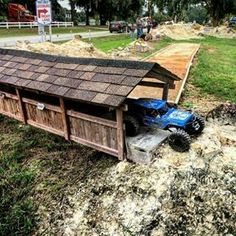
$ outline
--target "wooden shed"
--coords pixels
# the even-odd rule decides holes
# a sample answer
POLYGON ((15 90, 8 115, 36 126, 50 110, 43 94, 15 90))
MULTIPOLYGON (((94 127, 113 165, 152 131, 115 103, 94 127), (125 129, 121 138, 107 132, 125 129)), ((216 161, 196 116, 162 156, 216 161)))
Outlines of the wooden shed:
POLYGON ((174 88, 174 81, 179 79, 179 78, 156 63, 132 61, 86 58, 76 58, 56 56, 35 53, 24 51, 5 49, 0 49, 0 113, 18 120, 22 122, 64 137, 67 140, 71 140, 117 157, 122 161, 125 157, 125 149, 124 145, 125 135, 125 131, 123 123, 123 113, 128 109, 124 102, 133 89, 138 85, 157 87, 163 87, 163 99, 167 98, 169 88, 174 88), (147 81, 147 77, 152 79, 147 81))

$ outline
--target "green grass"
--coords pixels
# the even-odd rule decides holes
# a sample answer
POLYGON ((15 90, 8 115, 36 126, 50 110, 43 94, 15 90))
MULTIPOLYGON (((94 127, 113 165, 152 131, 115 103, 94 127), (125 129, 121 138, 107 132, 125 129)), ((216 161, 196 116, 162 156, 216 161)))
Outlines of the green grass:
POLYGON ((201 43, 202 47, 197 57, 197 63, 194 67, 191 73, 191 83, 200 88, 204 92, 215 96, 225 101, 227 100, 236 103, 236 39, 220 39, 212 37, 209 37, 203 40, 192 40, 192 42, 196 42, 201 43))
MULTIPOLYGON (((98 49, 106 53, 114 49, 121 47, 125 47, 129 45, 132 42, 129 35, 125 34, 121 34, 115 35, 114 34, 108 37, 93 38, 90 42, 98 49)), ((145 53, 138 53, 137 56, 144 57, 146 57, 150 55, 156 51, 170 44, 173 40, 167 38, 160 41, 151 43, 151 45, 150 46, 154 49, 149 52, 145 53)), ((89 40, 88 39, 84 39, 85 42, 89 42, 89 40)))
MULTIPOLYGON (((102 51, 107 53, 109 51, 116 48, 121 47, 126 47, 130 42, 131 44, 131 40, 129 36, 129 35, 124 34, 114 35, 114 34, 109 37, 106 37, 92 38, 90 42, 98 49, 102 51)), ((89 42, 89 40, 87 39, 83 41, 89 42)))
MULTIPOLYGON (((17 138, 15 139, 5 140, 4 145, 0 145, 1 149, 5 151, 0 154, 0 193, 1 197, 0 202, 0 235, 27 235, 31 231, 35 224, 35 207, 32 201, 29 196, 29 194, 32 190, 32 184, 34 181, 36 174, 35 170, 24 166, 24 162, 28 155, 27 151, 33 143, 31 142, 23 142, 17 138)), ((4 141, 5 136, 3 135, 0 139, 0 141, 4 141)))
POLYGON ((0 222, 0 236, 11 235, 29 235, 37 228, 37 224, 39 219, 36 213, 39 206, 39 199, 48 198, 52 197, 56 200, 59 196, 58 191, 64 188, 70 182, 60 177, 61 173, 57 175, 57 171, 64 166, 57 158, 61 158, 60 154, 66 157, 66 150, 76 148, 80 145, 65 142, 63 138, 35 129, 29 126, 22 126, 16 121, 5 118, 0 115, 0 122, 1 126, 0 131, 1 135, 0 140, 0 222), (49 176, 47 172, 54 169, 55 166, 58 170, 53 172, 49 176), (37 199, 38 192, 42 192, 42 196, 37 199), (55 152, 59 155, 54 158, 52 157, 55 152), (52 156, 46 159, 45 153, 52 156), (44 187, 40 189, 39 185, 44 187))
MULTIPOLYGON (((31 28, 24 28, 20 29, 16 28, 5 29, 1 28, 0 31, 0 38, 2 37, 6 37, 23 36, 36 35, 38 34, 38 30, 36 26, 35 28, 29 29, 31 28)), ((77 27, 66 27, 68 28, 63 27, 57 28, 58 27, 53 27, 52 30, 53 34, 57 34, 74 33, 78 33, 87 32, 90 30, 91 32, 98 31, 103 31, 108 29, 104 28, 104 29, 97 27, 92 27, 81 26, 77 27)), ((46 28, 47 33, 48 32, 48 28, 46 28)))

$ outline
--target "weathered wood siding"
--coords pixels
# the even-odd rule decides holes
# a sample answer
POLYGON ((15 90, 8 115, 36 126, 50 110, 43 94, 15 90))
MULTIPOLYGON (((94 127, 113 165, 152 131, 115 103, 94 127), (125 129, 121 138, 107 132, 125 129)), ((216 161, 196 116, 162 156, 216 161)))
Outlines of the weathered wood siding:
POLYGON ((1 113, 12 118, 22 121, 22 117, 20 111, 18 100, 17 96, 11 94, 7 94, 0 91, 0 113, 1 113))
MULTIPOLYGON (((121 119, 118 119, 120 123, 90 115, 71 110, 66 110, 66 108, 63 99, 60 99, 60 104, 59 106, 43 103, 43 109, 38 109, 39 102, 32 99, 21 97, 19 92, 15 95, 0 91, 1 96, 0 101, 0 113, 24 122, 35 127, 39 128, 64 137, 68 140, 71 140, 117 157, 122 160, 124 156, 124 148, 123 144, 124 140, 121 119)), ((120 109, 118 113, 123 113, 120 109)))
POLYGON ((109 153, 116 156, 118 155, 117 127, 116 122, 88 115, 73 111, 67 111, 69 121, 70 131, 70 139, 84 144, 89 145, 101 151, 109 153))

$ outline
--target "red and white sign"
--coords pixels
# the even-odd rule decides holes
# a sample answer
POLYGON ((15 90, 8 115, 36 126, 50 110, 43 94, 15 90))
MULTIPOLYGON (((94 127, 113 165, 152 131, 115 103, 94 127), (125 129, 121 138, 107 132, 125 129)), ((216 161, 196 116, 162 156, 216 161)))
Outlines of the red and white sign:
POLYGON ((51 2, 48 0, 40 0, 36 1, 36 6, 37 18, 37 22, 42 25, 47 25, 51 24, 52 19, 51 14, 51 2))

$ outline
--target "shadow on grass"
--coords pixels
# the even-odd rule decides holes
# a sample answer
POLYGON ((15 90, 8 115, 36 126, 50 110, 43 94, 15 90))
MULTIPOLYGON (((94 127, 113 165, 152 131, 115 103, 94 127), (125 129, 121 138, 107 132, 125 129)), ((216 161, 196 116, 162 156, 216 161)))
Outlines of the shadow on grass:
POLYGON ((86 182, 86 179, 99 177, 107 169, 118 163, 117 159, 105 155, 98 152, 75 143, 65 141, 63 138, 48 133, 31 127, 22 125, 10 119, 0 116, 0 132, 3 136, 0 140, 0 203, 0 235, 28 235, 36 230, 42 219, 40 208, 45 208, 50 211, 52 202, 59 205, 66 202, 69 194, 76 190, 76 187, 80 181, 86 182))

